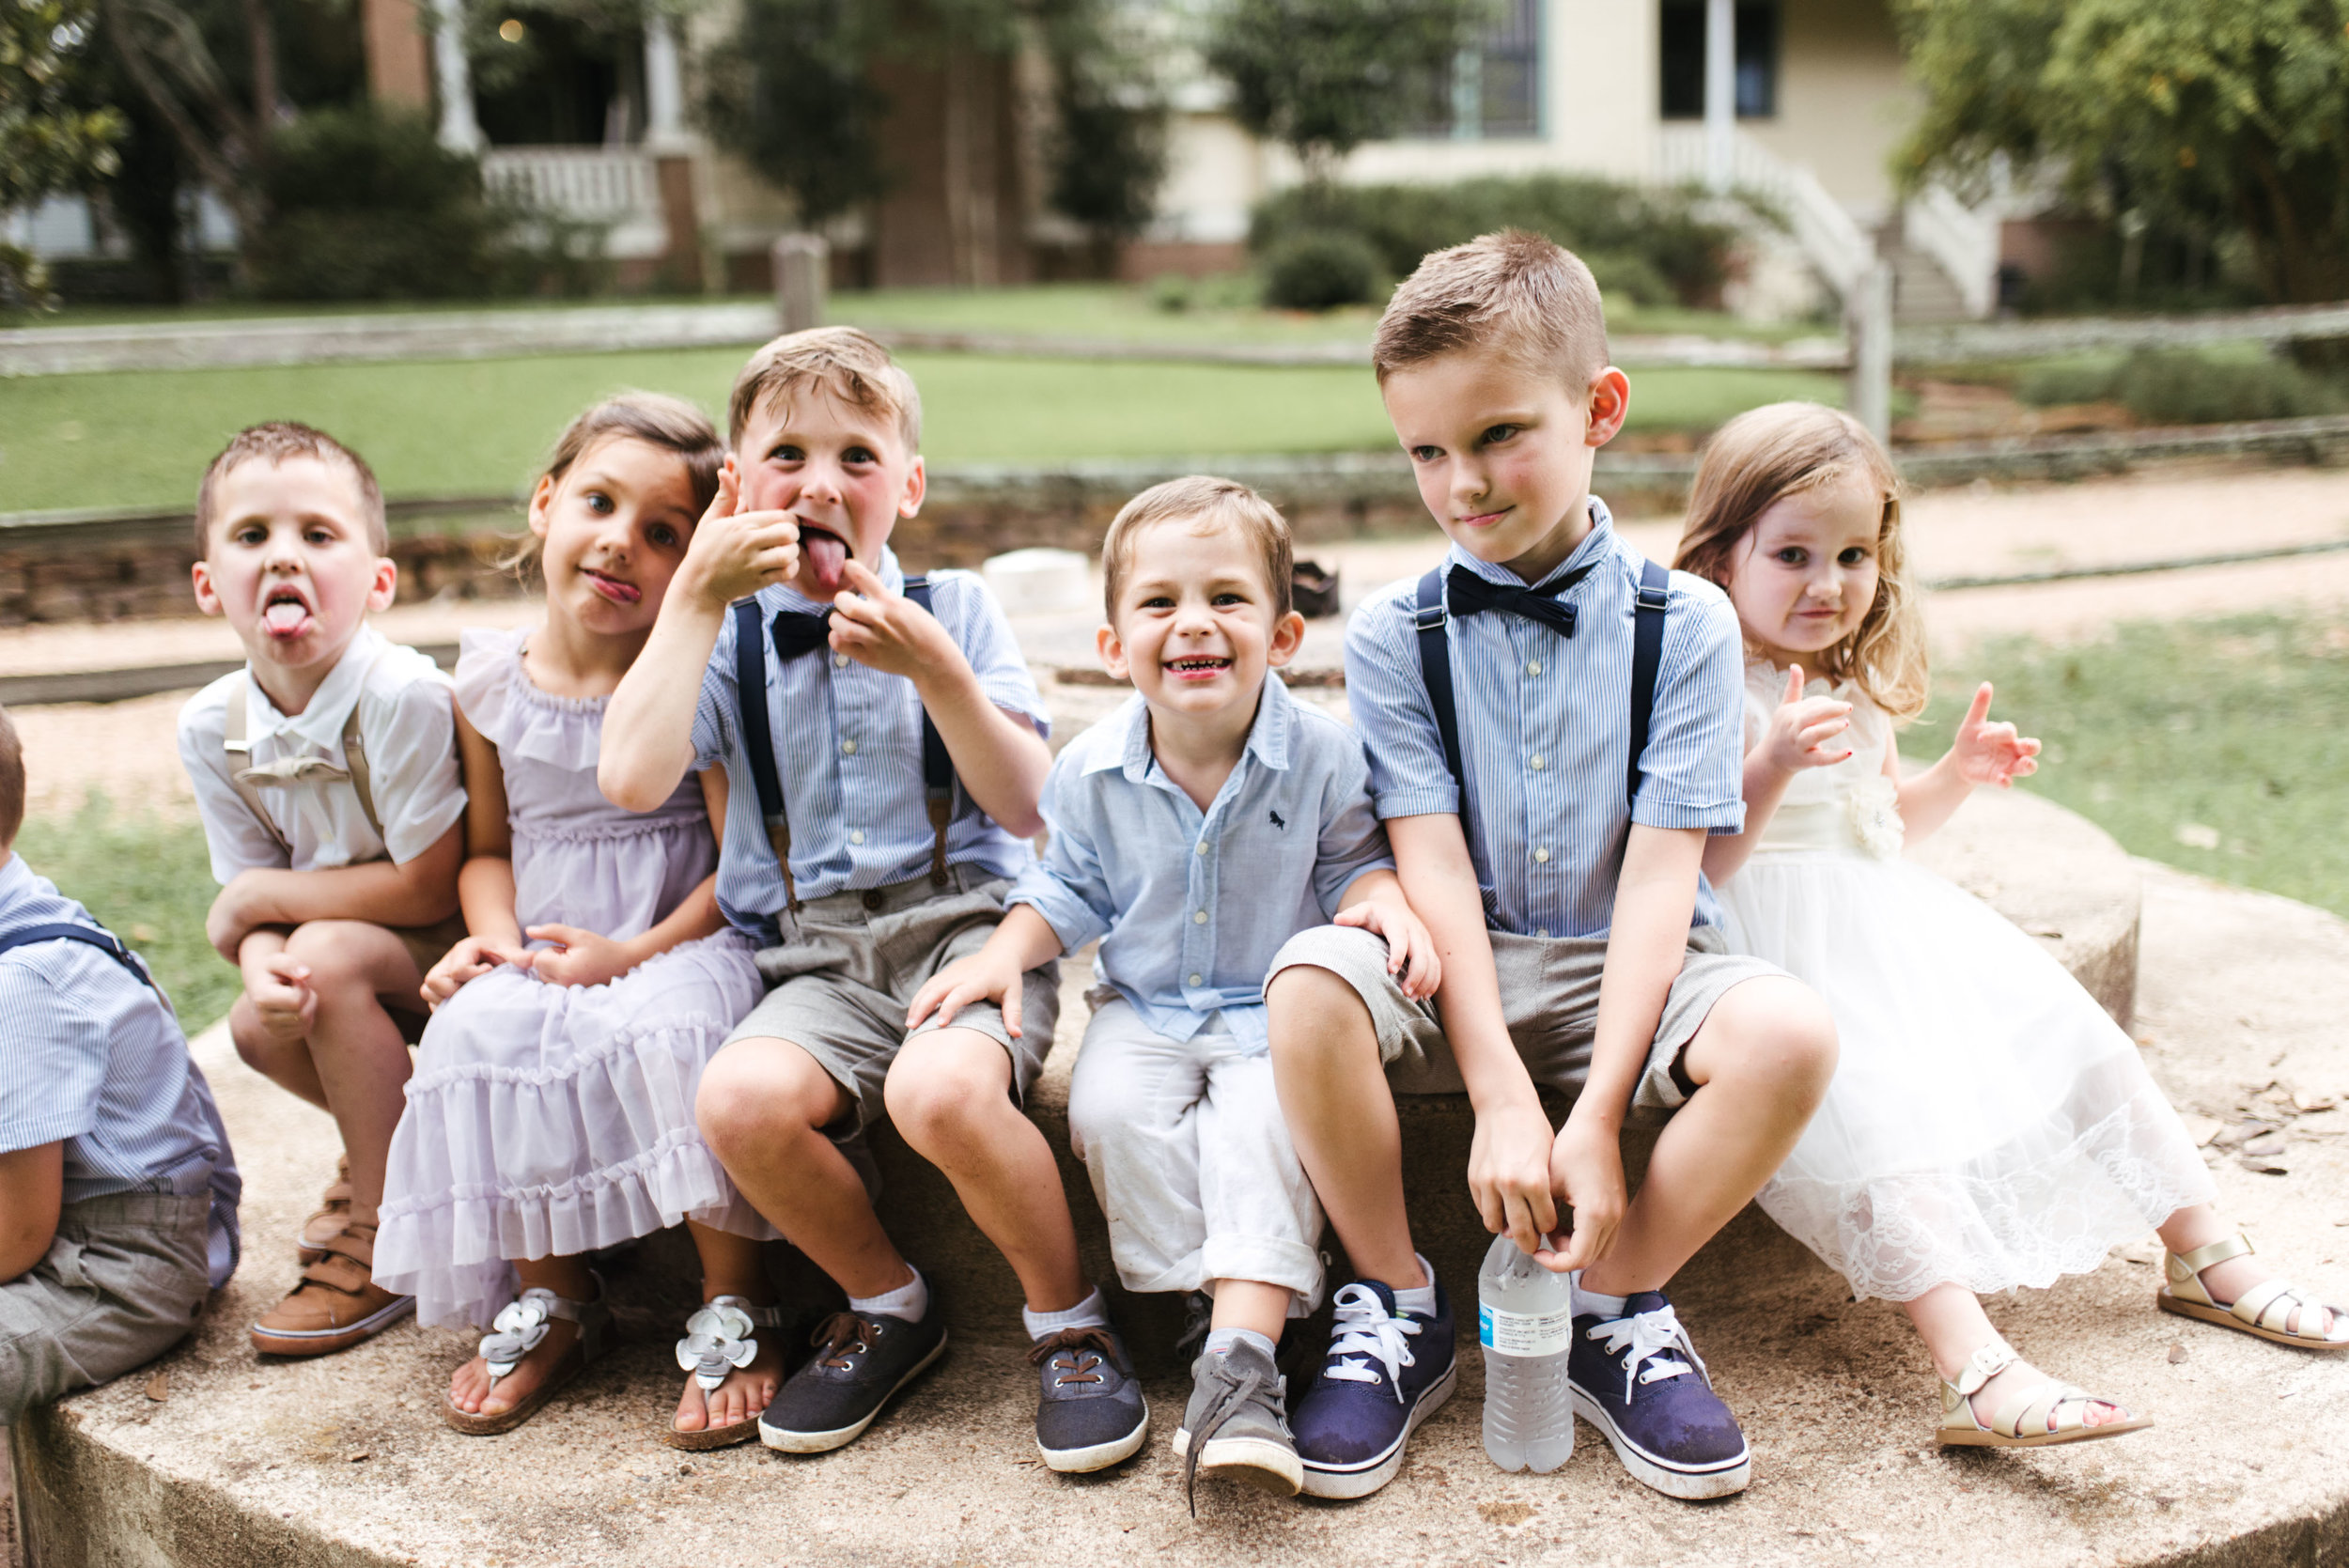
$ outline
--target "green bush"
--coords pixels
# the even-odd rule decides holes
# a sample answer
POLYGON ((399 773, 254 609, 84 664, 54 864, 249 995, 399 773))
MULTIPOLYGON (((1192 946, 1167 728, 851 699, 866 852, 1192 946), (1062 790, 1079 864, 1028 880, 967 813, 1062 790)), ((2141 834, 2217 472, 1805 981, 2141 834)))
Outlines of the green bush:
POLYGON ((2117 367, 2105 363, 2054 362, 2029 365, 2017 379, 2015 389, 2018 400, 2033 408, 2103 401, 2112 396, 2117 367))
POLYGON ((2037 406, 2111 400, 2124 404, 2138 420, 2155 425, 2200 425, 2310 416, 2337 412, 2349 403, 2339 387, 2286 360, 2208 355, 2189 350, 2138 349, 2120 363, 2060 362, 2030 366, 2019 379, 2015 389, 2019 401, 2037 406))
POLYGON ((593 239, 573 226, 496 202, 484 192, 478 160, 443 148, 423 117, 362 108, 313 111, 282 131, 274 140, 267 179, 271 218, 251 247, 256 289, 266 298, 291 300, 428 299, 583 289, 602 281, 593 239))
POLYGON ((1406 277, 1427 253, 1501 228, 1519 227, 1545 235, 1579 253, 1599 277, 1603 290, 1612 287, 1643 303, 1717 304, 1735 231, 1731 225, 1698 217, 1693 195, 1585 177, 1542 175, 1518 178, 1485 177, 1447 185, 1297 186, 1266 198, 1253 212, 1250 245, 1266 258, 1287 239, 1302 231, 1347 231, 1368 241, 1387 274, 1406 277))
POLYGON ((1302 230, 1284 236, 1264 254, 1265 303, 1275 308, 1318 311, 1372 301, 1381 268, 1381 256, 1362 235, 1343 229, 1302 230))

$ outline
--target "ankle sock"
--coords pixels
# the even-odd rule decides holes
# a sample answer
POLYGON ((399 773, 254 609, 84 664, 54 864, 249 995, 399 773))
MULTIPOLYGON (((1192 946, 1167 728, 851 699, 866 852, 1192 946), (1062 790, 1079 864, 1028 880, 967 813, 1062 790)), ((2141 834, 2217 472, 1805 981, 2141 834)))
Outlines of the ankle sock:
POLYGON ((1621 1296, 1609 1296, 1590 1290, 1581 1284, 1581 1271, 1576 1270, 1570 1274, 1572 1311, 1576 1315, 1595 1315, 1609 1319, 1622 1317, 1628 1298, 1621 1296))
POLYGON ((1206 1341, 1204 1351, 1208 1354, 1226 1354, 1235 1346, 1244 1343, 1255 1346, 1269 1359, 1277 1358, 1277 1348, 1273 1341, 1255 1330, 1244 1328, 1211 1329, 1206 1341))
POLYGON ((885 1315, 911 1322, 919 1322, 926 1316, 929 1300, 926 1281, 919 1271, 909 1266, 914 1276, 910 1282, 881 1295, 869 1297, 848 1296, 848 1304, 852 1311, 864 1315, 885 1315))
POLYGON ((1024 1327, 1032 1341, 1038 1341, 1065 1328, 1098 1327, 1107 1327, 1109 1323, 1105 1301, 1097 1288, 1073 1308, 1052 1312, 1037 1312, 1022 1305, 1021 1315, 1024 1327))
POLYGON ((1423 1286, 1406 1290, 1398 1289, 1393 1292, 1398 1312, 1431 1318, 1435 1316, 1437 1310, 1434 1270, 1423 1256, 1415 1253, 1415 1258, 1426 1281, 1423 1286))

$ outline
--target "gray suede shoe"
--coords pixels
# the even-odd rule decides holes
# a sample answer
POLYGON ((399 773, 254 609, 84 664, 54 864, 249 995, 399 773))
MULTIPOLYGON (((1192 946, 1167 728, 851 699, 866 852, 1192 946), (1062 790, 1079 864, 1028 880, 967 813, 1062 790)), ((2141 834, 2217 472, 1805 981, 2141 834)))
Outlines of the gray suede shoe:
POLYGON ((1284 1413, 1285 1384, 1269 1354, 1244 1340, 1224 1353, 1204 1352, 1193 1365, 1194 1386, 1183 1424, 1174 1437, 1174 1452, 1185 1460, 1186 1496, 1195 1516, 1195 1482, 1198 1474, 1250 1485, 1281 1496, 1297 1495, 1304 1472, 1284 1413))

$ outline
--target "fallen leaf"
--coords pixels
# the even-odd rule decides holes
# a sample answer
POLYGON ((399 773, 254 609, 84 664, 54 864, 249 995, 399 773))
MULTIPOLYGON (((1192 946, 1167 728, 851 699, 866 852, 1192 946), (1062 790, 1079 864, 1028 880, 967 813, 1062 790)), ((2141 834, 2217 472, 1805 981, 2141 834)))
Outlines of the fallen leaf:
POLYGON ((2333 1110, 2338 1102, 2334 1095, 2308 1090, 2295 1090, 2292 1097, 2295 1108, 2304 1113, 2311 1114, 2333 1110))
POLYGON ((165 1401, 168 1396, 167 1373, 158 1371, 148 1380, 145 1389, 146 1396, 151 1401, 159 1403, 165 1401))
POLYGON ((2289 1168, 2274 1156, 2257 1156, 2246 1154, 2240 1157, 2239 1162, 2244 1168, 2256 1173, 2281 1175, 2289 1173, 2289 1168))
POLYGON ((2174 831, 2175 840, 2183 846, 2206 850, 2215 850, 2219 846, 2220 835, 2217 829, 2203 824, 2188 822, 2177 824, 2174 831))
POLYGON ((2188 1351, 2182 1343, 2174 1343, 2168 1348, 2167 1358, 2170 1364, 2175 1365, 2185 1363, 2188 1358, 2188 1351))
POLYGON ((1532 1516, 1534 1510, 1523 1501, 1511 1499, 1485 1502, 1477 1505, 1477 1512, 1488 1523, 1507 1527, 1520 1524, 1532 1516))
POLYGON ((2155 1494, 2152 1499, 2164 1508, 2173 1505, 2181 1499, 2173 1495, 2155 1494))
POLYGON ((348 1463, 357 1463, 372 1459, 372 1453, 368 1451, 362 1450, 353 1452, 348 1456, 348 1463))
POLYGON ((2279 1155, 2286 1145, 2286 1141, 2281 1132, 2272 1132, 2263 1133, 2246 1141, 2242 1147, 2242 1153, 2247 1157, 2258 1157, 2279 1155))
POLYGON ((133 923, 129 928, 129 934, 134 941, 144 944, 153 943, 160 940, 160 932, 152 925, 143 923, 133 923))
POLYGON ((2189 1136, 2198 1147, 2209 1145, 2224 1129, 2224 1125, 2217 1119, 2198 1113, 2181 1113, 2180 1119, 2189 1136))

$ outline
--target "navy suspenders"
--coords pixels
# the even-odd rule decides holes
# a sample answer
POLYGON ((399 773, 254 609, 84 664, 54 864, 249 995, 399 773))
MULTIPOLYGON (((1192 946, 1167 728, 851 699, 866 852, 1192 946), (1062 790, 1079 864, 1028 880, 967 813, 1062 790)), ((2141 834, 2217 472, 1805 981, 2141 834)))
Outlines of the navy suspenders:
MULTIPOLYGON (((1645 561, 1635 595, 1634 659, 1629 701, 1629 756, 1626 785, 1626 807, 1636 802, 1659 669, 1668 602, 1669 572, 1654 561, 1645 561)), ((1449 660, 1448 616, 1444 599, 1444 568, 1439 566, 1419 579, 1414 617, 1422 675, 1440 737, 1447 767, 1461 791, 1461 816, 1466 817, 1467 794, 1457 712, 1449 660)))
POLYGON ((99 949, 119 963, 143 984, 162 996, 161 989, 140 963, 112 933, 101 928, 71 923, 58 923, 36 925, 0 933, 0 955, 21 946, 54 940, 72 940, 99 949))
MULTIPOLYGON (((755 792, 770 844, 783 872, 788 911, 796 916, 801 908, 790 863, 790 833, 765 699, 767 629, 755 598, 742 600, 734 607, 737 632, 736 667, 739 709, 755 792)), ((951 757, 932 720, 924 712, 922 743, 923 769, 929 819, 933 829, 931 881, 940 888, 948 884, 947 832, 952 818, 955 780, 951 757)), ((933 613, 930 582, 925 575, 904 579, 903 593, 926 613, 933 613)))

